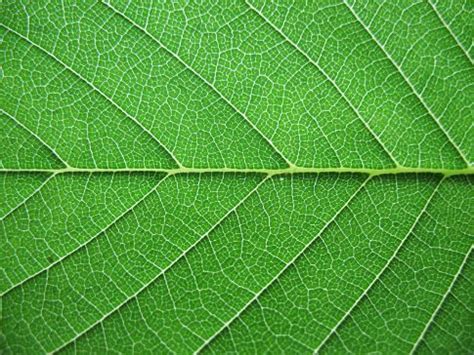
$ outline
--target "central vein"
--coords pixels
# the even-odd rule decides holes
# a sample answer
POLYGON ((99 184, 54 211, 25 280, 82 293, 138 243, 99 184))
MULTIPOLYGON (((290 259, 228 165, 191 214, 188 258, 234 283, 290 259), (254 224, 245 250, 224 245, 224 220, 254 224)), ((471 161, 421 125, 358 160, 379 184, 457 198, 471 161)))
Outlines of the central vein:
POLYGON ((445 176, 460 175, 469 175, 474 174, 474 166, 457 169, 431 168, 415 168, 405 167, 383 168, 347 168, 343 167, 333 168, 319 168, 291 166, 286 168, 276 168, 272 169, 258 168, 253 169, 239 168, 188 168, 184 167, 176 168, 111 168, 77 168, 71 167, 55 169, 0 169, 0 172, 12 172, 16 173, 25 172, 42 172, 55 174, 74 173, 138 173, 157 172, 166 173, 170 175, 181 174, 225 173, 235 173, 252 174, 250 173, 273 175, 296 174, 311 173, 315 174, 320 173, 347 173, 366 174, 374 176, 377 175, 402 174, 440 174, 445 176))

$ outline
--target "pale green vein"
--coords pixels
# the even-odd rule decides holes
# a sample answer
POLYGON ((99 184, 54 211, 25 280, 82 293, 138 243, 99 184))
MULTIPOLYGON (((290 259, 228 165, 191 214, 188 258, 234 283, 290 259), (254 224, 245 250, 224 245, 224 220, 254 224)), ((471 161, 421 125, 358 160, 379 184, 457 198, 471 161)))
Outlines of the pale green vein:
POLYGON ((147 128, 135 117, 131 115, 119 105, 111 98, 109 97, 91 82, 70 66, 64 62, 58 57, 44 48, 34 42, 27 37, 20 33, 8 27, 2 23, 0 23, 0 26, 13 33, 24 40, 28 43, 42 52, 46 54, 64 67, 82 81, 88 85, 91 89, 99 94, 104 98, 123 114, 137 125, 151 137, 160 147, 164 149, 167 153, 179 167, 183 166, 173 153, 171 150, 170 150, 147 128))
MULTIPOLYGON (((423 90, 419 94, 410 81, 414 79, 404 73, 400 65, 395 61, 384 47, 382 42, 375 37, 376 32, 372 33, 373 28, 366 27, 353 8, 344 0, 344 6, 347 6, 356 20, 352 24, 357 27, 357 21, 371 37, 401 76, 431 117, 437 123, 438 127, 447 138, 446 146, 450 144, 454 147, 466 164, 463 168, 445 168, 444 162, 439 165, 442 167, 438 168, 421 167, 422 162, 414 163, 417 167, 405 167, 400 165, 396 159, 403 159, 398 150, 394 149, 390 143, 381 138, 386 136, 377 131, 372 130, 371 120, 364 121, 356 103, 353 105, 349 99, 351 96, 339 86, 340 83, 336 76, 333 79, 321 68, 320 61, 315 58, 314 60, 300 47, 300 40, 296 39, 294 43, 285 33, 285 26, 278 27, 271 22, 272 19, 267 19, 258 8, 249 3, 251 0, 244 0, 248 7, 231 20, 252 12, 252 19, 259 22, 259 28, 272 27, 267 29, 271 35, 275 31, 281 36, 279 43, 292 46, 290 53, 301 55, 308 61, 293 73, 293 75, 301 73, 301 68, 313 65, 334 88, 373 137, 368 138, 372 144, 377 144, 394 163, 389 168, 353 168, 353 167, 301 167, 296 165, 299 160, 290 156, 289 158, 296 161, 293 164, 282 152, 287 152, 284 145, 281 152, 277 146, 279 146, 279 140, 276 145, 272 141, 274 136, 270 134, 268 137, 248 118, 248 110, 237 103, 237 107, 233 102, 232 96, 228 98, 224 95, 226 93, 214 80, 216 73, 206 74, 194 65, 191 61, 189 65, 184 59, 180 50, 171 51, 160 40, 158 34, 156 37, 148 31, 150 14, 153 14, 151 10, 143 26, 140 25, 126 15, 129 12, 116 10, 110 3, 103 3, 110 11, 106 14, 108 19, 117 16, 117 20, 124 20, 125 30, 140 30, 147 38, 141 36, 142 41, 150 38, 170 57, 169 59, 178 61, 183 70, 187 70, 219 97, 215 99, 222 100, 250 126, 248 128, 260 136, 256 139, 263 139, 272 148, 274 153, 278 155, 289 165, 283 168, 193 168, 184 167, 172 153, 176 150, 172 148, 170 150, 157 139, 153 133, 140 123, 140 114, 131 115, 121 107, 116 95, 110 93, 108 90, 93 78, 88 81, 86 73, 78 68, 75 64, 77 62, 64 59, 56 50, 48 46, 43 48, 40 45, 44 45, 41 40, 36 44, 30 40, 30 21, 32 18, 24 5, 24 11, 28 18, 26 19, 26 31, 21 34, 0 23, 0 25, 61 65, 81 81, 104 98, 129 119, 135 123, 169 154, 176 164, 172 168, 118 168, 118 169, 99 168, 92 164, 92 168, 74 168, 64 160, 41 137, 26 127, 11 115, 0 108, 0 112, 13 120, 47 148, 65 166, 56 168, 12 168, 0 169, 0 173, 33 173, 38 172, 51 174, 38 181, 34 186, 37 188, 32 192, 20 196, 23 200, 10 210, 3 217, 0 217, 0 224, 7 217, 16 217, 13 213, 26 204, 28 207, 35 202, 37 197, 42 197, 49 186, 44 188, 55 177, 61 174, 78 175, 89 174, 89 179, 93 174, 120 174, 120 173, 143 174, 143 173, 162 173, 163 175, 154 177, 159 181, 152 180, 153 187, 143 191, 141 197, 133 198, 111 217, 113 220, 97 232, 87 233, 86 239, 71 246, 72 250, 66 250, 64 255, 56 255, 57 260, 39 265, 40 270, 31 270, 28 272, 24 269, 24 279, 13 282, 10 278, 6 284, 9 285, 7 290, 0 293, 0 319, 2 315, 2 296, 8 294, 13 297, 7 297, 10 306, 15 305, 11 309, 21 309, 14 307, 20 304, 22 310, 15 313, 10 312, 7 326, 8 335, 13 337, 8 345, 16 346, 16 349, 26 351, 26 345, 40 352, 55 347, 54 353, 62 350, 78 350, 70 349, 71 345, 77 345, 88 338, 91 333, 102 328, 104 333, 106 350, 114 351, 109 346, 113 344, 107 343, 109 340, 106 329, 111 330, 113 338, 117 334, 118 328, 115 328, 113 322, 116 316, 122 318, 122 322, 127 322, 122 318, 124 310, 128 312, 128 307, 132 301, 137 303, 138 314, 135 315, 141 319, 150 332, 154 334, 148 340, 154 341, 156 345, 160 343, 166 350, 172 352, 177 349, 171 349, 171 342, 161 337, 170 335, 161 334, 163 329, 153 329, 150 319, 144 319, 149 311, 141 301, 146 301, 146 297, 150 296, 145 291, 151 291, 153 286, 162 281, 169 291, 167 280, 169 274, 172 274, 181 263, 188 262, 188 256, 194 254, 208 240, 214 238, 216 228, 224 224, 228 218, 237 216, 237 222, 240 228, 240 212, 243 205, 244 207, 249 203, 245 201, 259 194, 261 186, 271 181, 272 178, 280 179, 291 178, 298 174, 364 174, 364 177, 358 176, 357 185, 350 189, 354 191, 340 203, 345 203, 334 213, 327 217, 330 218, 321 228, 314 230, 310 236, 310 240, 300 245, 289 261, 282 262, 279 270, 277 270, 265 279, 265 284, 260 284, 256 290, 251 290, 247 285, 238 285, 238 283, 230 280, 234 284, 251 293, 234 308, 232 305, 232 312, 222 317, 219 314, 208 310, 213 317, 206 332, 206 338, 196 332, 201 332, 192 325, 185 322, 180 325, 198 338, 198 349, 195 350, 198 353, 214 345, 214 340, 220 340, 226 330, 233 330, 238 320, 241 320, 253 306, 260 305, 260 302, 268 296, 267 291, 274 291, 274 288, 288 272, 291 272, 291 267, 299 267, 299 263, 322 240, 332 225, 337 224, 346 210, 351 209, 355 202, 365 197, 369 181, 377 176, 398 174, 437 174, 439 179, 431 194, 422 198, 422 200, 414 206, 414 212, 409 220, 415 220, 413 223, 405 226, 408 232, 396 239, 395 250, 387 255, 388 258, 380 264, 381 270, 371 273, 371 278, 367 280, 368 286, 359 287, 358 295, 354 295, 354 300, 341 312, 342 316, 337 318, 333 327, 324 326, 328 333, 315 350, 317 352, 327 345, 328 340, 338 336, 346 321, 354 315, 364 301, 372 300, 374 286, 382 284, 384 276, 398 259, 403 247, 414 237, 415 230, 424 216, 431 215, 429 210, 434 197, 436 196, 445 179, 456 175, 474 175, 474 165, 472 166, 462 151, 449 134, 452 130, 444 128, 440 119, 444 117, 442 113, 438 119, 424 101, 423 90), (45 288, 42 294, 37 294, 42 299, 39 303, 31 303, 35 306, 43 301, 43 306, 26 308, 33 296, 25 293, 25 286, 35 285, 39 278, 36 277, 41 274, 46 277, 45 287, 49 287, 50 270, 59 271, 61 268, 66 275, 66 288, 69 287, 75 290, 68 271, 65 268, 63 261, 74 261, 74 256, 88 254, 94 242, 99 242, 110 233, 110 230, 128 221, 125 219, 129 213, 135 213, 140 207, 149 202, 153 193, 159 194, 161 190, 157 190, 162 182, 168 179, 168 182, 175 175, 183 174, 261 174, 260 181, 256 181, 243 192, 248 192, 232 205, 227 207, 217 215, 213 221, 209 221, 202 232, 193 232, 195 241, 178 249, 178 255, 171 257, 165 256, 167 265, 159 266, 152 262, 156 269, 142 282, 126 268, 125 271, 134 281, 138 281, 139 285, 134 287, 127 293, 120 286, 118 289, 121 296, 104 310, 99 310, 100 307, 95 305, 95 302, 84 294, 79 295, 83 298, 80 300, 86 302, 96 311, 100 313, 88 315, 91 317, 84 317, 86 323, 75 324, 70 319, 62 319, 61 321, 71 328, 72 333, 66 336, 61 335, 61 329, 53 329, 57 323, 51 321, 56 316, 60 317, 60 314, 56 314, 56 308, 48 308, 48 303, 56 303, 65 306, 67 301, 67 291, 64 298, 61 283, 57 285, 61 292, 58 299, 50 300, 45 288), (42 339, 42 335, 35 334, 36 321, 40 320, 40 325, 49 329, 59 337, 42 339), (46 311, 53 317, 42 319, 46 311), (22 339, 28 340, 30 344, 27 344, 22 339), (23 297, 20 302, 16 297, 23 297), (12 290, 19 291, 11 294, 12 290), (33 319, 35 321, 29 322, 28 319, 33 319), (104 93, 109 92, 110 97, 104 93), (66 64, 61 58, 71 65, 66 64), (16 338, 14 332, 19 335, 16 338), (383 144, 387 143, 389 148, 383 144), (72 257, 71 260, 65 260, 72 257)), ((459 268, 455 265, 448 276, 448 279, 441 292, 437 293, 430 311, 426 315, 428 319, 426 324, 420 324, 418 330, 411 338, 411 342, 404 341, 411 347, 411 353, 417 352, 419 345, 425 341, 425 337, 437 320, 436 318, 444 306, 457 281, 471 257, 474 246, 471 244, 469 251, 464 255, 464 249, 457 260, 459 268)), ((449 33, 464 52, 472 64, 472 60, 464 47, 449 27, 431 0, 427 1, 449 33)), ((130 328, 124 331, 127 333, 124 338, 118 339, 125 344, 134 348, 139 345, 147 345, 145 342, 135 342, 136 339, 130 334, 130 328)), ((179 343, 174 343, 179 351, 179 346, 192 346, 185 343, 189 340, 184 336, 179 339, 179 343)), ((288 336, 296 342, 307 348, 309 353, 314 349, 296 339, 290 333, 288 336)), ((0 329, 0 348, 6 347, 6 342, 0 329)), ((323 134, 323 137, 334 151, 331 141, 323 134)), ((221 265, 220 258, 217 262, 220 270, 225 266, 221 265)), ((447 222, 445 228, 449 230, 451 221, 447 222)), ((93 347, 99 345, 93 340, 91 344, 93 347)), ((211 244, 212 254, 217 252, 211 244)), ((168 291, 174 305, 173 295, 168 291)), ((278 315, 283 317, 287 316, 283 312, 278 315)), ((339 190, 336 188, 333 193, 337 194, 339 190)), ((469 233, 464 231, 462 233, 469 236, 469 233)), ((116 281, 113 278, 111 280, 115 285, 116 281)), ((92 3, 89 9, 96 5, 92 3)), ((70 265, 75 268, 75 262, 70 265)), ((281 218, 285 218, 282 211, 281 218)), ((467 119, 465 116, 458 119, 467 119)), ((318 178, 312 175, 309 178, 318 178)), ((168 322, 168 317, 163 321, 168 322)), ((287 210, 291 209, 291 203, 287 210)), ((322 130, 315 121, 322 133, 322 130)), ((65 11, 64 4, 62 10, 65 11)), ((74 183, 75 179, 70 182, 74 183)), ((88 191, 85 189, 84 194, 88 191)), ((191 270, 192 276, 195 277, 191 270)))
POLYGON ((458 270, 454 276, 448 288, 444 294, 441 298, 440 301, 435 310, 426 324, 423 330, 414 345, 410 353, 410 354, 414 354, 421 342, 424 338, 432 323, 442 307, 446 299, 451 292, 455 284, 462 272, 464 268, 468 261, 471 254, 474 249, 474 247, 472 244, 471 247, 464 258, 458 270))
POLYGON ((162 168, 120 168, 116 169, 100 168, 80 168, 46 169, 0 169, 0 173, 5 172, 46 172, 58 174, 69 173, 135 173, 160 172, 172 175, 179 174, 228 173, 254 174, 257 173, 270 175, 303 174, 336 173, 342 173, 365 174, 374 176, 379 175, 406 174, 440 174, 444 176, 463 175, 470 175, 474 174, 474 166, 456 169, 436 168, 414 168, 401 166, 393 168, 366 168, 322 167, 320 168, 291 166, 287 168, 258 168, 254 169, 238 168, 186 168, 186 167, 170 169, 162 168))
POLYGON ((412 234, 415 228, 418 224, 421 218, 425 213, 431 202, 434 196, 435 196, 444 180, 444 177, 438 183, 420 211, 414 222, 407 233, 402 239, 397 247, 394 252, 372 281, 347 311, 340 319, 318 346, 314 351, 315 354, 318 353, 331 337, 336 333, 339 328, 344 322, 361 301, 366 298, 369 292, 373 287, 381 278, 382 276, 396 258, 403 246, 412 234))
POLYGON ((445 20, 434 4, 433 5, 432 0, 427 0, 428 3, 431 7, 443 25, 447 30, 451 36, 465 55, 472 65, 474 63, 473 59, 470 56, 467 50, 459 40, 458 38, 451 29, 449 25, 445 20))
POLYGON ((104 321, 131 301, 135 299, 152 284, 174 266, 179 261, 182 259, 202 241, 208 237, 216 228, 234 212, 253 194, 258 190, 258 188, 268 180, 271 176, 266 176, 249 192, 235 205, 230 209, 213 225, 192 244, 187 248, 167 266, 164 268, 156 275, 142 286, 130 296, 124 300, 110 311, 106 313, 99 319, 68 341, 51 352, 51 353, 55 353, 78 340, 78 339, 104 321))
POLYGON ((425 109, 437 124, 440 129, 453 147, 457 152, 467 166, 471 165, 468 158, 464 154, 461 149, 453 140, 449 133, 441 122, 440 118, 437 117, 426 102, 418 91, 414 86, 399 64, 399 63, 394 60, 390 53, 386 50, 384 46, 372 32, 368 26, 364 22, 351 6, 347 2, 347 0, 343 0, 344 5, 347 7, 356 20, 357 20, 372 39, 382 51, 396 69, 415 95, 416 97, 425 109))
MULTIPOLYGON (((35 277, 47 271, 56 265, 60 263, 71 256, 75 254, 87 246, 112 227, 120 220, 144 201, 145 201, 147 197, 157 190, 161 183, 171 175, 167 175, 162 178, 159 181, 154 187, 140 198, 133 203, 130 207, 126 209, 120 214, 109 224, 89 239, 72 250, 59 258, 44 268, 39 270, 21 281, 11 286, 0 294, 0 297, 2 297, 16 288, 19 287, 35 277)), ((54 176, 54 175, 47 179, 48 180, 54 176)), ((45 186, 45 183, 41 184, 45 186)))
POLYGON ((348 105, 372 136, 378 144, 388 156, 397 167, 401 165, 393 155, 391 151, 386 147, 380 138, 372 129, 369 125, 362 117, 360 113, 357 109, 348 98, 345 93, 341 90, 335 81, 328 75, 324 69, 305 52, 294 42, 281 30, 277 27, 268 19, 263 15, 263 13, 246 0, 245 3, 267 24, 284 39, 296 50, 302 55, 314 66, 318 69, 318 70, 331 85, 335 88, 338 93, 348 105))
POLYGON ((9 211, 7 213, 0 217, 0 222, 1 222, 19 208, 25 204, 35 195, 51 180, 57 175, 57 173, 53 173, 47 177, 34 191, 27 196, 9 211))
POLYGON ((195 353, 199 353, 210 344, 213 340, 233 323, 236 319, 240 317, 242 313, 260 297, 273 283, 279 279, 281 275, 301 257, 321 236, 327 229, 350 204, 357 195, 363 190, 367 183, 371 180, 372 176, 368 176, 348 199, 344 204, 334 215, 321 229, 287 264, 259 291, 231 318, 221 326, 221 328, 210 337, 197 349, 195 353))
POLYGON ((145 28, 141 26, 123 13, 119 11, 109 4, 102 1, 102 4, 107 7, 112 11, 123 18, 133 26, 140 30, 155 42, 169 54, 183 65, 187 69, 191 72, 209 87, 237 113, 244 118, 244 119, 271 147, 290 167, 295 166, 275 145, 270 138, 267 137, 247 116, 247 115, 238 108, 210 82, 186 62, 176 53, 171 50, 145 28))
POLYGON ((55 150, 39 136, 34 132, 22 123, 13 115, 0 108, 0 112, 8 117, 12 120, 23 129, 31 135, 50 151, 66 168, 71 168, 71 167, 55 150))

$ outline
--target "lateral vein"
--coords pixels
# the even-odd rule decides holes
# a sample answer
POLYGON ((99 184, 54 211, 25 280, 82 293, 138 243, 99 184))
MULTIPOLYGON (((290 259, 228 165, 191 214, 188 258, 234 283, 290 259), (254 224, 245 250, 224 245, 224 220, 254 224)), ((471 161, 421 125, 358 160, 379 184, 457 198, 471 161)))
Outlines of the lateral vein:
POLYGON ((407 233, 401 241, 397 247, 394 252, 372 281, 348 310, 340 319, 318 346, 314 351, 314 354, 317 354, 330 338, 335 334, 338 329, 357 306, 368 294, 375 284, 380 280, 382 276, 392 263, 395 259, 402 248, 418 224, 421 218, 425 213, 433 198, 438 191, 444 179, 443 177, 438 183, 420 211, 414 222, 407 233))
POLYGON ((335 88, 338 93, 349 106, 372 136, 375 140, 396 166, 401 166, 397 160, 393 155, 391 151, 386 147, 380 138, 372 129, 368 124, 362 117, 360 113, 332 78, 327 74, 325 70, 304 51, 294 42, 281 30, 277 27, 256 8, 252 4, 245 0, 245 3, 267 24, 276 32, 282 37, 295 49, 302 55, 314 66, 318 69, 318 70, 325 78, 335 88))
POLYGON ((55 261, 50 264, 46 267, 42 269, 27 277, 21 281, 5 290, 0 295, 0 297, 3 297, 14 289, 24 284, 28 281, 45 272, 63 261, 84 248, 91 243, 108 230, 116 224, 116 223, 140 204, 159 187, 162 182, 167 179, 170 175, 168 174, 159 180, 159 182, 145 194, 137 200, 128 208, 120 214, 109 224, 85 242, 79 245, 75 248, 55 261))
POLYGON ((398 62, 394 60, 390 53, 386 50, 384 46, 372 32, 365 24, 360 17, 354 10, 347 2, 347 0, 343 0, 344 5, 346 6, 353 16, 369 35, 371 38, 382 51, 387 58, 395 68, 414 94, 418 100, 422 105, 438 126, 458 154, 466 164, 467 166, 471 165, 471 164, 460 148, 453 140, 444 126, 441 122, 440 118, 437 117, 411 82, 408 77, 402 69, 398 62))
POLYGON ((301 257, 321 236, 326 230, 349 205, 353 200, 372 178, 372 176, 368 176, 361 184, 345 203, 334 215, 321 229, 281 270, 259 291, 231 318, 225 323, 194 352, 197 354, 205 348, 220 334, 233 323, 235 319, 239 318, 241 314, 263 294, 273 283, 279 279, 281 275, 301 257))
POLYGON ((56 349, 50 352, 52 354, 57 352, 74 342, 94 328, 131 301, 136 298, 152 284, 163 275, 192 250, 203 240, 209 236, 211 232, 221 224, 226 218, 240 207, 252 194, 256 192, 261 185, 270 178, 270 176, 266 176, 241 200, 224 214, 214 225, 210 227, 208 231, 200 236, 196 241, 187 248, 175 259, 168 265, 136 291, 129 297, 123 301, 111 310, 103 315, 102 317, 79 333, 74 337, 56 349))
POLYGON ((236 112, 244 118, 244 119, 271 147, 291 168, 295 164, 289 160, 261 130, 248 118, 246 114, 239 109, 223 94, 210 82, 181 58, 179 55, 171 50, 145 28, 141 26, 133 20, 109 4, 102 1, 102 4, 134 26, 145 34, 154 41, 170 55, 181 63, 186 69, 190 71, 210 88, 236 112))
POLYGON ((414 354, 430 327, 443 305, 446 299, 451 292, 455 284, 462 272, 470 257, 472 252, 474 249, 474 245, 471 245, 470 249, 465 256, 459 268, 453 278, 448 288, 442 297, 439 303, 429 319, 420 335, 417 340, 414 344, 410 354, 414 354))
POLYGON ((468 51, 460 41, 458 38, 451 29, 449 25, 443 17, 436 7, 432 2, 432 0, 427 0, 428 3, 431 7, 443 25, 447 30, 456 43, 463 52, 472 65, 474 62, 470 55, 469 55, 468 51))
POLYGON ((131 115, 126 111, 111 98, 109 97, 91 82, 70 66, 64 62, 59 58, 55 55, 39 45, 34 42, 27 37, 20 33, 8 27, 1 22, 0 25, 6 29, 19 37, 34 47, 46 54, 64 67, 82 81, 88 85, 91 89, 99 94, 123 114, 137 125, 144 131, 156 142, 162 147, 173 160, 177 164, 178 168, 183 166, 173 153, 162 143, 158 139, 151 131, 147 128, 137 119, 131 115))
POLYGON ((37 140, 53 154, 66 168, 70 168, 71 167, 55 150, 38 135, 22 123, 14 116, 8 112, 0 108, 0 112, 8 117, 21 127, 23 129, 31 135, 37 140))
POLYGON ((27 196, 19 203, 15 206, 9 211, 7 213, 0 217, 0 222, 1 222, 14 212, 16 210, 25 204, 35 195, 40 192, 45 185, 57 175, 57 173, 53 173, 47 177, 34 191, 27 196))

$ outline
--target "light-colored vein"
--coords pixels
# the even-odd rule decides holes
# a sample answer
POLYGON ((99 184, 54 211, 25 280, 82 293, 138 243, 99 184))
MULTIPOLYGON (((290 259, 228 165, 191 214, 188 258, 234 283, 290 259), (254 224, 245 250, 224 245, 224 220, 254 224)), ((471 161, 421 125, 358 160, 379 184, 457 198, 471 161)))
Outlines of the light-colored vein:
POLYGON ((421 218, 424 214, 438 190, 444 180, 444 177, 438 183, 420 211, 414 222, 407 233, 402 239, 397 247, 394 252, 372 281, 347 311, 340 319, 318 346, 314 351, 315 354, 319 352, 327 342, 336 332, 339 328, 349 316, 352 312, 368 294, 375 284, 380 280, 382 276, 396 258, 398 254, 414 230, 421 218))
POLYGON ((334 215, 309 242, 285 265, 275 276, 244 305, 235 315, 226 322, 210 337, 196 350, 196 354, 200 352, 205 348, 220 334, 233 323, 236 319, 240 317, 242 313, 260 297, 273 283, 279 279, 281 275, 301 257, 321 236, 327 229, 347 207, 372 178, 372 176, 368 176, 348 199, 344 204, 334 215))
POLYGON ((442 297, 439 303, 429 319, 420 335, 417 340, 414 344, 410 354, 414 354, 421 342, 424 338, 432 323, 442 307, 446 299, 451 292, 455 284, 462 272, 469 259, 470 256, 474 248, 474 245, 471 245, 471 247, 465 256, 458 270, 454 276, 448 288, 442 297))
POLYGON ((56 173, 52 173, 54 174, 49 175, 36 189, 27 196, 19 203, 15 206, 9 211, 7 213, 0 217, 0 222, 1 222, 19 208, 25 204, 35 195, 52 179, 58 174, 56 173))
POLYGON ((372 136, 378 144, 388 156, 396 166, 401 166, 390 150, 386 147, 380 138, 372 129, 369 125, 362 117, 360 113, 333 79, 327 74, 325 70, 294 42, 281 30, 276 26, 267 18, 263 14, 263 13, 246 0, 245 0, 246 4, 266 23, 275 31, 282 37, 307 60, 314 66, 318 69, 318 70, 331 85, 335 88, 338 93, 348 105, 372 136))
POLYGON ((443 25, 447 30, 451 36, 465 55, 472 65, 474 63, 473 59, 470 56, 467 50, 463 45, 458 38, 451 29, 449 25, 433 3, 432 4, 432 0, 427 0, 428 3, 431 7, 443 25))
POLYGON ((215 229, 236 210, 253 194, 257 191, 259 187, 267 181, 270 177, 268 174, 267 176, 257 183, 255 187, 250 191, 235 205, 230 209, 213 225, 193 243, 187 248, 175 259, 167 266, 151 279, 143 285, 129 297, 124 300, 110 311, 106 313, 99 319, 79 333, 71 339, 51 352, 51 353, 55 353, 64 348, 68 345, 75 342, 82 336, 94 328, 131 301, 137 298, 140 294, 175 265, 179 261, 185 257, 191 251, 202 241, 209 236, 211 232, 215 229))
POLYGON ((372 39, 382 51, 396 69, 415 95, 419 101, 425 109, 433 119, 450 143, 468 167, 471 164, 459 146, 455 143, 450 135, 447 130, 441 122, 441 121, 434 113, 414 86, 397 61, 394 60, 390 53, 386 50, 384 46, 372 32, 368 26, 366 26, 364 22, 351 6, 347 2, 347 0, 343 0, 344 5, 348 8, 351 13, 369 35, 372 39))
POLYGON ((104 98, 123 114, 137 125, 151 137, 154 141, 160 145, 174 161, 178 167, 184 167, 181 163, 176 157, 171 150, 170 150, 162 143, 158 139, 151 131, 147 128, 135 117, 131 115, 126 111, 111 98, 109 97, 91 82, 70 66, 64 62, 58 57, 44 48, 34 42, 27 37, 20 33, 8 27, 1 22, 0 25, 9 31, 21 38, 34 47, 38 49, 42 52, 46 54, 64 67, 82 81, 88 85, 91 89, 99 94, 104 98))
POLYGON ((51 169, 0 169, 0 173, 21 172, 32 172, 55 173, 59 174, 68 173, 135 173, 160 172, 170 174, 194 174, 217 173, 231 173, 252 174, 259 173, 269 175, 308 174, 331 173, 339 173, 366 174, 374 176, 379 175, 408 174, 439 174, 444 176, 463 175, 470 175, 474 174, 474 166, 457 169, 433 168, 411 168, 407 167, 385 168, 368 168, 322 167, 318 168, 293 166, 286 168, 222 168, 178 168, 174 169, 158 168, 77 168, 51 169))
MULTIPOLYGON (((330 168, 299 168, 292 164, 273 144, 255 125, 209 82, 178 56, 165 47, 145 29, 141 27, 125 16, 106 4, 110 8, 147 34, 171 55, 208 85, 255 129, 289 165, 289 168, 280 169, 190 169, 182 167, 178 160, 161 143, 157 141, 171 156, 175 160, 179 167, 178 169, 81 169, 71 168, 67 163, 65 169, 4 169, 0 171, 43 171, 52 172, 52 175, 45 180, 38 190, 50 179, 57 174, 87 172, 91 173, 106 172, 125 172, 135 173, 152 171, 157 172, 166 172, 168 175, 159 181, 157 185, 111 223, 90 239, 67 255, 62 257, 46 268, 29 277, 5 292, 8 292, 39 274, 49 269, 86 246, 116 223, 121 218, 135 207, 157 188, 159 184, 171 174, 214 173, 239 172, 246 173, 264 173, 269 175, 257 184, 253 189, 192 245, 181 254, 157 275, 133 295, 109 312, 96 322, 54 351, 57 351, 76 341, 136 297, 181 259, 185 257, 199 242, 205 238, 232 213, 271 176, 282 174, 315 173, 360 173, 369 174, 368 178, 361 184, 357 190, 313 239, 261 290, 231 319, 199 348, 198 352, 203 349, 247 309, 263 293, 306 251, 312 245, 364 187, 372 176, 387 174, 426 173, 437 173, 447 176, 459 174, 474 174, 474 167, 469 166, 465 169, 442 169, 406 168, 400 167, 384 169, 330 168)), ((340 321, 334 330, 339 326, 369 291, 395 257, 399 250, 414 228, 425 211, 440 185, 437 185, 421 212, 417 217, 409 232, 398 246, 395 252, 369 286, 340 321)), ((472 246, 444 296, 416 343, 413 349, 415 351, 445 300, 461 272, 472 251, 472 246)), ((28 38, 10 30, 55 59, 101 94, 129 118, 133 119, 110 99, 99 91, 93 85, 45 50, 31 42, 28 38)), ((397 163, 390 153, 372 132, 363 119, 358 115, 365 125, 392 160, 397 163)), ((310 61, 312 60, 294 44, 292 45, 310 61)), ((261 15, 266 22, 273 26, 268 20, 261 15)), ((278 32, 289 41, 283 33, 278 32)), ((346 100, 353 109, 352 103, 346 100)), ((339 89, 336 84, 335 88, 339 89)), ((275 30, 279 31, 275 26, 275 30)))
POLYGON ((238 108, 222 93, 210 82, 186 62, 176 53, 172 51, 146 29, 124 14, 116 9, 108 3, 102 1, 103 4, 115 13, 123 18, 132 25, 141 31, 154 41, 170 55, 177 60, 187 69, 191 72, 209 87, 237 113, 244 118, 244 119, 271 147, 291 168, 295 164, 289 160, 275 145, 247 116, 247 115, 238 108))
POLYGON ((39 270, 16 284, 11 286, 0 294, 0 297, 2 297, 16 288, 19 287, 28 281, 41 274, 47 271, 56 265, 60 263, 74 254, 86 247, 117 223, 117 222, 134 209, 140 204, 159 187, 161 183, 167 179, 170 175, 170 173, 159 180, 159 182, 145 194, 133 203, 130 207, 125 210, 120 214, 110 223, 85 242, 79 245, 75 248, 66 254, 62 256, 44 268, 39 270))
POLYGON ((66 168, 71 168, 71 167, 54 149, 39 136, 34 132, 18 120, 15 116, 4 110, 0 108, 0 113, 1 113, 8 117, 21 127, 23 129, 31 135, 50 151, 66 168))

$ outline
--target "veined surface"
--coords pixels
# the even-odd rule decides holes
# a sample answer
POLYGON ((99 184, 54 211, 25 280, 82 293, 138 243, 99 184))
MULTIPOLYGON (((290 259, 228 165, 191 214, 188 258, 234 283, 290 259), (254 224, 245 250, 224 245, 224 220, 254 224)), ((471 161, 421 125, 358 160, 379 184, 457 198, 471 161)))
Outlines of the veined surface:
POLYGON ((243 353, 446 353, 469 353, 474 347, 473 189, 474 133, 473 1, 464 1, 252 1, 21 1, 5 0, 0 7, 1 66, 0 149, 1 325, 0 348, 5 353, 83 352, 156 353, 230 352, 243 353))

